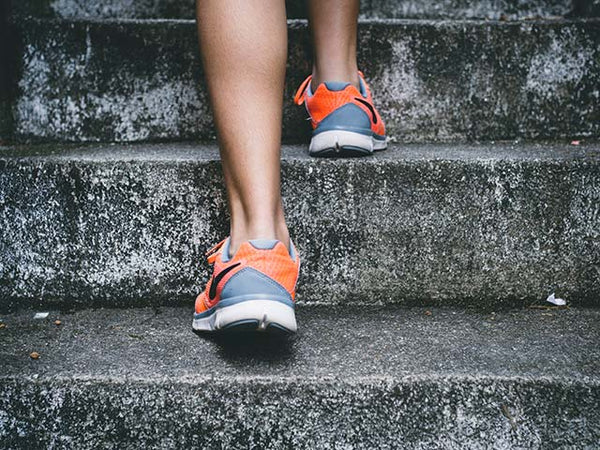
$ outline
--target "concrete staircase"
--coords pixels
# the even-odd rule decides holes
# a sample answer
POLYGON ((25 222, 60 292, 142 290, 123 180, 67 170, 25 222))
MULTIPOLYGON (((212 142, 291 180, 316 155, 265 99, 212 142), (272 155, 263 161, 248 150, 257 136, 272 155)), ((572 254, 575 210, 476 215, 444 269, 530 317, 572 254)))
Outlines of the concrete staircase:
POLYGON ((198 338, 191 331, 191 304, 208 276, 203 251, 227 234, 227 216, 220 164, 197 51, 192 0, 39 0, 0 6, 0 350, 0 448, 407 448, 411 449, 506 448, 598 448, 600 440, 600 144, 600 2, 555 0, 439 1, 388 0, 361 4, 360 60, 392 136, 391 149, 368 159, 317 160, 307 157, 308 131, 303 111, 288 100, 309 69, 310 49, 302 1, 288 1, 290 39, 282 156, 283 190, 290 227, 304 260, 298 295, 299 334, 294 338, 238 337, 198 338), (552 291, 569 301, 569 308, 548 309, 545 299, 552 291), (35 311, 51 311, 47 319, 33 320, 35 311))
POLYGON ((558 311, 528 310, 489 314, 460 310, 436 309, 428 316, 425 309, 300 307, 298 317, 301 326, 297 338, 286 341, 258 337, 198 339, 190 332, 189 308, 87 310, 53 314, 49 322, 32 321, 29 313, 16 313, 7 318, 1 345, 11 349, 2 353, 5 364, 0 405, 4 448, 426 448, 588 448, 597 448, 600 421, 598 405, 599 311, 578 309, 558 311), (42 355, 36 361, 26 356, 33 348, 42 355), (64 322, 58 327, 52 323, 57 317, 64 322))

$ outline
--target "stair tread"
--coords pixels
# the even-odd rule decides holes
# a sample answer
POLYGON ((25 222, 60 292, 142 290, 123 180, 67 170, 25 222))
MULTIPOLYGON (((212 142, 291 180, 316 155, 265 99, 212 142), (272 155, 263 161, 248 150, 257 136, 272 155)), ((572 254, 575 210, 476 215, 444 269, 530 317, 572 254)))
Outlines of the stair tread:
POLYGON ((0 341, 1 377, 106 379, 118 382, 132 380, 193 382, 201 379, 230 380, 313 381, 333 379, 351 383, 369 379, 486 378, 540 379, 557 382, 600 383, 600 309, 530 309, 485 313, 442 308, 431 309, 430 314, 423 308, 298 307, 299 334, 289 339, 251 335, 211 338, 195 336, 191 329, 191 306, 185 307, 83 310, 74 312, 51 312, 47 319, 34 320, 32 310, 4 315, 0 341), (40 352, 39 360, 30 359, 29 352, 40 352), (59 327, 54 324, 55 318, 63 321, 59 327))
MULTIPOLYGON (((577 306, 598 305, 600 285, 596 270, 599 252, 596 206, 599 195, 599 143, 584 143, 578 146, 565 144, 392 145, 389 150, 364 159, 309 159, 306 146, 283 146, 282 191, 287 220, 303 260, 298 299, 307 303, 346 304, 353 303, 487 307, 502 302, 503 306, 522 306, 556 291, 577 306)), ((228 234, 225 192, 216 144, 155 144, 70 146, 57 145, 13 146, 0 148, 0 229, 0 310, 39 305, 68 305, 121 306, 171 305, 189 300, 205 274, 204 251, 228 234)))
MULTIPOLYGON (((358 23, 366 25, 378 25, 382 26, 407 25, 451 26, 463 24, 462 23, 486 26, 493 26, 516 27, 526 24, 545 24, 552 25, 600 22, 600 17, 548 17, 540 16, 517 20, 510 20, 479 18, 419 18, 399 17, 379 18, 359 17, 358 23)), ((20 24, 48 23, 67 24, 91 24, 99 26, 130 25, 153 25, 160 24, 177 26, 178 25, 196 26, 196 19, 192 18, 137 18, 109 17, 105 18, 85 17, 42 17, 28 16, 17 18, 20 24)), ((292 18, 286 20, 288 27, 296 28, 297 27, 304 28, 308 27, 308 20, 303 18, 292 18)))
MULTIPOLYGON (((598 135, 596 86, 600 73, 598 46, 600 38, 600 19, 544 20, 516 22, 459 20, 361 20, 359 29, 358 62, 372 88, 375 103, 386 124, 388 135, 412 142, 526 139, 587 138, 598 135)), ((215 133, 201 67, 195 23, 190 20, 137 20, 121 21, 28 19, 14 23, 14 60, 12 116, 6 118, 7 137, 23 141, 128 142, 162 140, 212 139, 215 133)), ((286 142, 304 142, 310 133, 305 111, 291 102, 296 88, 310 71, 310 36, 305 21, 293 19, 290 23, 282 132, 286 142)))
MULTIPOLYGON (((362 1, 360 14, 367 17, 479 17, 496 18, 501 17, 510 18, 529 17, 541 15, 552 16, 564 15, 574 12, 580 15, 594 14, 594 6, 574 8, 570 0, 539 0, 477 1, 433 0, 386 0, 384 1, 362 1)), ((194 14, 194 0, 163 0, 128 2, 116 0, 107 0, 101 3, 64 0, 58 1, 46 0, 40 3, 16 2, 15 7, 17 13, 22 14, 45 15, 63 17, 97 17, 101 18, 116 17, 148 18, 157 17, 192 18, 194 14)), ((286 7, 289 17, 307 17, 306 4, 301 0, 287 0, 286 7)))
MULTIPOLYGON (((282 160, 292 160, 312 161, 316 164, 380 164, 390 161, 401 161, 455 160, 468 161, 491 160, 513 160, 517 161, 536 160, 578 160, 583 158, 595 160, 600 156, 600 142, 593 140, 574 145, 560 142, 538 143, 523 143, 507 142, 468 144, 435 143, 427 144, 412 144, 390 143, 388 149, 364 158, 313 158, 308 155, 307 145, 282 145, 282 160)), ((86 161, 108 162, 113 161, 132 161, 203 162, 220 160, 217 143, 174 142, 170 143, 99 144, 78 145, 74 144, 34 144, 0 145, 0 160, 11 160, 86 161)))

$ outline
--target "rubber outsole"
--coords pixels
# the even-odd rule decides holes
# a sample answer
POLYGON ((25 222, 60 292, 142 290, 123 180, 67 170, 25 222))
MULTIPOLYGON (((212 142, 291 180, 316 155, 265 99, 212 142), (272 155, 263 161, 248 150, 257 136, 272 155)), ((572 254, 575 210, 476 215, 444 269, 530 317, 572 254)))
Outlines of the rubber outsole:
POLYGON ((359 147, 347 146, 340 146, 342 147, 328 148, 314 152, 310 152, 310 155, 315 157, 330 158, 336 158, 343 157, 352 158, 369 156, 378 151, 382 151, 386 149, 386 148, 379 149, 371 151, 359 147))
POLYGON ((229 333, 245 333, 252 332, 272 334, 292 334, 295 332, 275 323, 270 323, 263 329, 260 325, 260 321, 254 320, 246 320, 233 323, 226 326, 219 330, 214 330, 229 333))
POLYGON ((253 333, 277 335, 290 335, 295 334, 296 331, 290 330, 277 324, 271 323, 264 329, 260 327, 260 321, 252 320, 242 321, 230 324, 220 329, 210 330, 198 329, 192 328, 194 332, 200 335, 205 334, 222 334, 253 333))
POLYGON ((294 309, 286 304, 271 300, 256 299, 244 301, 230 306, 221 308, 217 307, 211 315, 204 317, 194 318, 192 325, 193 330, 197 332, 263 332, 277 334, 288 334, 296 332, 297 328, 294 309))
POLYGON ((376 151, 386 150, 387 146, 387 139, 375 138, 374 136, 345 130, 333 130, 323 132, 313 135, 309 148, 309 155, 317 157, 359 157, 371 155, 376 151))

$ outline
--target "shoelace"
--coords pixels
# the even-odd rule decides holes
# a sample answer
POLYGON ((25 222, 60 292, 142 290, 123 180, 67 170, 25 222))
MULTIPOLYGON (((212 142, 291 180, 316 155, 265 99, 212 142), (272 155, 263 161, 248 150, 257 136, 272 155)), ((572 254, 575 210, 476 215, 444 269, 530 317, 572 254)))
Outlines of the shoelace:
MULTIPOLYGON (((312 80, 312 75, 309 75, 300 85, 295 94, 294 99, 294 103, 298 105, 302 105, 306 98, 306 92, 309 84, 312 80)), ((364 80, 364 74, 359 70, 358 72, 359 76, 362 80, 365 86, 367 86, 364 80)))
POLYGON ((307 88, 312 79, 312 75, 309 75, 301 84, 295 94, 294 99, 294 103, 298 105, 300 105, 305 102, 306 92, 307 88))
POLYGON ((208 250, 206 251, 205 255, 209 264, 214 264, 216 260, 219 251, 222 247, 228 238, 225 238, 216 244, 208 250))

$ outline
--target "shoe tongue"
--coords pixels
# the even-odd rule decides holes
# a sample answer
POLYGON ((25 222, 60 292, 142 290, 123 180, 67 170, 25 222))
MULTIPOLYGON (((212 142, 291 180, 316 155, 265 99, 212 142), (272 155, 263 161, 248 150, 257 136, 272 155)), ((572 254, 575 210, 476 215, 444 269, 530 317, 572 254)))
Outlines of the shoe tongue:
POLYGON ((359 77, 359 91, 364 98, 367 98, 367 92, 365 84, 362 78, 363 77, 359 77))
POLYGON ((221 259, 224 263, 225 262, 229 261, 233 255, 230 255, 230 245, 231 239, 229 236, 224 243, 221 250, 221 259))
POLYGON ((250 244, 257 249, 262 249, 264 250, 269 249, 273 249, 275 246, 279 241, 274 239, 252 239, 254 240, 249 240, 250 244))
MULTIPOLYGON (((280 242, 279 240, 267 239, 256 239, 247 241, 255 248, 260 249, 267 250, 272 249, 280 242)), ((296 256, 293 243, 290 239, 290 245, 287 250, 292 260, 296 261, 296 256)))
POLYGON ((351 85, 352 84, 348 82, 332 81, 328 81, 324 82, 325 85, 329 91, 343 91, 346 87, 351 85))

